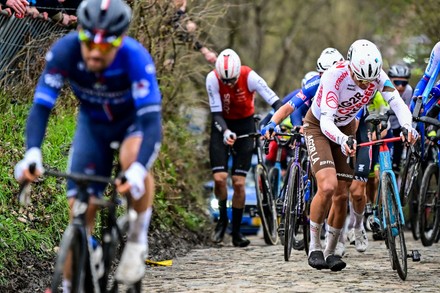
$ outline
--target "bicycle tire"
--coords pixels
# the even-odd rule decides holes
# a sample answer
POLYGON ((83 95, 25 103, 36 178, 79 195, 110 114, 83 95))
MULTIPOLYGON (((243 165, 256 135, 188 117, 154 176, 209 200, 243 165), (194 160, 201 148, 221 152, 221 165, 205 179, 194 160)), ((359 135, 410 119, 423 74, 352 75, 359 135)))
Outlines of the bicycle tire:
POLYGON ((272 194, 275 198, 279 196, 280 185, 280 181, 279 178, 281 178, 280 169, 273 167, 272 167, 268 173, 268 177, 270 189, 272 194))
POLYGON ((418 210, 420 233, 420 237, 421 241, 424 246, 431 246, 436 239, 439 231, 440 219, 439 199, 438 196, 439 172, 437 163, 432 162, 426 167, 423 177, 421 187, 418 210), (434 178, 435 182, 430 181, 434 178), (431 184, 434 183, 434 186, 431 184))
POLYGON ((402 206, 405 206, 408 200, 413 189, 414 180, 413 176, 415 171, 419 168, 419 160, 411 150, 412 149, 408 149, 408 154, 406 159, 404 165, 401 178, 401 183, 399 191, 400 198, 402 206))
POLYGON ((287 199, 287 204, 285 212, 285 229, 284 238, 285 236, 284 244, 284 260, 289 261, 292 249, 294 246, 296 241, 295 236, 295 230, 297 230, 298 224, 297 212, 298 194, 300 192, 299 179, 299 170, 297 166, 294 166, 290 173, 286 195, 287 199))
POLYGON ((275 201, 270 189, 266 170, 264 166, 260 164, 258 164, 255 169, 255 178, 256 186, 257 204, 258 212, 261 219, 261 223, 263 228, 263 232, 265 243, 269 245, 275 245, 278 239, 277 224, 277 218, 275 201))
POLYGON ((404 228, 400 215, 396 196, 399 196, 394 189, 391 176, 389 173, 383 173, 381 180, 381 193, 386 225, 386 239, 388 243, 389 250, 391 251, 391 260, 392 268, 397 270, 399 277, 403 280, 405 280, 407 276, 407 253, 403 230, 404 228), (395 245, 398 240, 399 245, 395 245))
POLYGON ((86 247, 81 248, 82 246, 86 246, 82 241, 83 233, 79 233, 78 228, 70 224, 66 229, 63 235, 60 243, 60 247, 54 269, 54 273, 52 278, 51 289, 51 293, 61 292, 59 289, 61 285, 63 277, 64 265, 70 250, 71 252, 72 275, 71 284, 71 292, 83 292, 84 277, 85 255, 87 251, 86 247))
POLYGON ((310 213, 311 203, 316 192, 317 188, 315 177, 311 174, 309 174, 310 182, 311 180, 310 187, 310 194, 308 200, 304 200, 304 208, 303 219, 304 247, 305 252, 308 257, 309 252, 310 236, 310 213))

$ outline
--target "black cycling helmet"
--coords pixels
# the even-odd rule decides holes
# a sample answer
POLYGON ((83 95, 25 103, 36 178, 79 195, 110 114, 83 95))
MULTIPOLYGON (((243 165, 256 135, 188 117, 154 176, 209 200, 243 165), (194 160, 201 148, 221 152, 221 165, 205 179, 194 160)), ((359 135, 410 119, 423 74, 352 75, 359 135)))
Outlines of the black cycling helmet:
POLYGON ((122 0, 83 0, 77 10, 78 23, 80 24, 82 29, 86 30, 93 34, 100 34, 104 37, 113 36, 117 37, 123 34, 128 28, 131 18, 131 8, 122 0))
POLYGON ((388 73, 387 73, 390 78, 404 78, 409 79, 411 75, 410 68, 409 70, 408 66, 401 64, 394 64, 389 68, 388 73))

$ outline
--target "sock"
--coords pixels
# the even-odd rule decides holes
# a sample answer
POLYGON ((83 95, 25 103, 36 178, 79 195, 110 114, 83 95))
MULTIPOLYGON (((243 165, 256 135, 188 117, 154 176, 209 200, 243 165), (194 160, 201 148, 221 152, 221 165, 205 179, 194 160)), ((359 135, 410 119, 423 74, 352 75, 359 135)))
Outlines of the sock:
POLYGON ((225 199, 223 200, 218 200, 219 210, 219 221, 226 221, 226 223, 228 218, 227 213, 227 200, 225 199))
POLYGON ((62 284, 63 292, 66 293, 70 293, 71 291, 71 281, 69 280, 63 279, 62 284))
POLYGON ((364 215, 364 211, 360 214, 359 214, 353 210, 353 215, 354 213, 355 219, 354 228, 358 230, 359 229, 363 228, 363 221, 364 215))
POLYGON ((356 218, 355 217, 354 213, 354 209, 351 201, 349 199, 349 208, 350 212, 349 217, 349 222, 347 228, 349 230, 350 230, 354 227, 356 218))
POLYGON ((339 237, 338 242, 345 244, 345 224, 344 227, 341 229, 339 237))
POLYGON ((312 221, 310 221, 310 237, 309 254, 309 256, 312 251, 321 251, 322 249, 321 241, 320 236, 323 223, 319 224, 312 221))
POLYGON ((242 209, 232 207, 232 235, 238 235, 240 232, 240 228, 242 220, 243 212, 243 208, 240 208, 242 209))
POLYGON ((148 207, 147 210, 137 215, 136 219, 130 221, 129 229, 128 234, 128 240, 132 242, 141 243, 147 244, 148 240, 148 232, 152 214, 152 207, 148 207))
POLYGON ((327 236, 327 243, 326 247, 324 251, 324 257, 327 258, 327 256, 332 255, 334 254, 335 250, 341 231, 341 229, 337 229, 328 225, 327 236))

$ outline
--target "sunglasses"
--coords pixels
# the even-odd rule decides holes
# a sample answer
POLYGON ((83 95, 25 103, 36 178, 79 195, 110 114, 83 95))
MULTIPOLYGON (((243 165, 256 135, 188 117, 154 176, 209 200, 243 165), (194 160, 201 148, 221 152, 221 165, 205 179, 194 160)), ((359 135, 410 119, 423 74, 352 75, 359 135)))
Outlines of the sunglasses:
POLYGON ((88 49, 91 50, 97 49, 98 50, 102 53, 107 53, 113 49, 114 48, 116 48, 120 46, 122 42, 122 36, 116 37, 117 36, 102 37, 98 35, 95 35, 88 31, 81 29, 79 32, 78 37, 79 35, 79 40, 84 44, 85 44, 88 49))
POLYGON ((367 80, 359 78, 356 74, 356 73, 353 72, 353 76, 356 81, 361 85, 367 85, 371 83, 373 81, 371 80, 367 80))
POLYGON ((408 85, 408 81, 404 80, 393 80, 394 85, 397 87, 397 86, 401 86, 406 87, 404 86, 408 85))
POLYGON ((222 83, 230 85, 235 84, 237 80, 237 78, 232 78, 230 79, 221 79, 222 83))

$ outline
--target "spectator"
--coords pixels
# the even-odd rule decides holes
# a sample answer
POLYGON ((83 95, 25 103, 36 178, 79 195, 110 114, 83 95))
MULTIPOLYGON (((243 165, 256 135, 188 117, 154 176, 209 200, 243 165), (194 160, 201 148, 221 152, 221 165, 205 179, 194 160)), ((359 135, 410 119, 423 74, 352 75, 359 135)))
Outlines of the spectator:
MULTIPOLYGON (((7 7, 12 8, 15 12, 16 14, 24 16, 26 13, 26 8, 29 4, 29 2, 25 0, 0 0, 0 5, 2 8, 6 6, 7 7)), ((6 8, 6 11, 7 9, 9 15, 11 16, 12 14, 11 10, 6 8)))
POLYGON ((206 61, 210 63, 215 63, 217 58, 216 54, 205 46, 199 41, 195 37, 195 32, 197 28, 197 24, 189 19, 186 13, 187 0, 174 0, 174 6, 178 9, 172 19, 171 24, 177 33, 178 37, 181 41, 189 43, 189 42, 193 42, 193 48, 203 54, 206 61))

